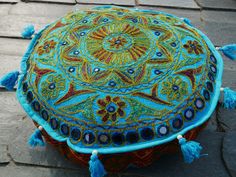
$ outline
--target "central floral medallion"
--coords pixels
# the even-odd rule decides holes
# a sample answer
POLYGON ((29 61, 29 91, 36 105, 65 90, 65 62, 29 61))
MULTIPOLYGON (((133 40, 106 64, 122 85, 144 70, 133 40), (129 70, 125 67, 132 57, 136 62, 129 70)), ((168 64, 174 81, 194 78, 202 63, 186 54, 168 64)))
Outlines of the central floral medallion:
POLYGON ((109 51, 114 52, 123 52, 125 50, 129 50, 132 46, 132 39, 129 35, 125 34, 112 34, 108 36, 104 39, 103 44, 104 48, 109 51))
POLYGON ((147 59, 150 52, 149 48, 151 44, 151 41, 148 36, 143 30, 143 29, 138 26, 134 26, 128 23, 120 23, 119 21, 115 23, 107 24, 104 26, 100 26, 89 32, 88 36, 90 40, 87 40, 87 49, 91 59, 98 61, 103 64, 108 65, 112 67, 132 65, 135 62, 145 62, 145 59, 147 59))

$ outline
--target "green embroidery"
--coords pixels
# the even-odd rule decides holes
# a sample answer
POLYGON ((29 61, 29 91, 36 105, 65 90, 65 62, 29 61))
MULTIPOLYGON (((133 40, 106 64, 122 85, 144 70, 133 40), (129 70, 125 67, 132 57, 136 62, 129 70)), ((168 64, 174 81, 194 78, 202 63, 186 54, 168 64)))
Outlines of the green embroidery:
POLYGON ((54 75, 52 74, 47 77, 47 79, 43 82, 42 82, 41 86, 41 90, 42 96, 46 98, 47 100, 52 99, 53 99, 57 98, 60 92, 65 90, 66 86, 65 87, 66 82, 64 78, 60 74, 58 75, 54 75))
POLYGON ((91 121, 95 122, 93 110, 93 105, 94 100, 99 96, 97 95, 93 96, 91 96, 87 98, 87 99, 75 104, 70 105, 68 106, 60 107, 59 110, 67 114, 76 114, 81 112, 85 118, 91 121))
POLYGON ((46 58, 38 58, 37 60, 41 63, 47 65, 55 66, 55 62, 54 62, 53 58, 48 57, 46 58))
POLYGON ((140 117, 141 115, 155 117, 161 119, 161 116, 163 116, 163 114, 167 112, 167 109, 158 110, 158 111, 154 108, 149 107, 144 104, 141 103, 135 99, 129 98, 127 100, 130 105, 131 111, 131 113, 130 113, 128 118, 125 120, 130 121, 137 121, 140 117))
POLYGON ((173 100, 180 101, 185 96, 188 94, 188 87, 187 82, 183 81, 179 76, 175 77, 170 77, 165 81, 162 84, 161 94, 162 94, 166 95, 168 100, 173 101, 173 100))
MULTIPOLYGON (((182 69, 183 67, 192 65, 196 64, 202 60, 202 58, 198 57, 194 57, 196 58, 190 58, 186 61, 183 62, 182 60, 180 61, 179 62, 176 66, 176 70, 182 69)), ((184 59, 185 57, 189 57, 183 54, 184 59)))

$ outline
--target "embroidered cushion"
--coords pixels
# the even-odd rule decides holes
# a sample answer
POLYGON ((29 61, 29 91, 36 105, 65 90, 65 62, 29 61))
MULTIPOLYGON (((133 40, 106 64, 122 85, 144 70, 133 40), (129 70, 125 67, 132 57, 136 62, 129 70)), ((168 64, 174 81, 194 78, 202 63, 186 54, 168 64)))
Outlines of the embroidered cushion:
POLYGON ((90 153, 95 149, 102 154, 109 154, 133 151, 160 145, 174 140, 179 134, 183 135, 189 131, 201 125, 208 120, 217 103, 220 91, 222 72, 222 59, 208 38, 200 31, 181 18, 163 12, 121 8, 110 6, 105 6, 90 10, 73 12, 47 26, 34 37, 22 61, 20 79, 17 91, 18 98, 24 108, 29 115, 37 124, 41 125, 50 137, 59 142, 66 142, 69 148, 78 153, 90 153))

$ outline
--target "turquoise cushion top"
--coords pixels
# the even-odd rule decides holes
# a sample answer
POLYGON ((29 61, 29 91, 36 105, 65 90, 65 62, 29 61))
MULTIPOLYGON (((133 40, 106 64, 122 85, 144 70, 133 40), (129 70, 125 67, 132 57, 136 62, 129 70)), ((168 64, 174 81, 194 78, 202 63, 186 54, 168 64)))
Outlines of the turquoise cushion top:
POLYGON ((112 6, 106 6, 84 11, 72 12, 41 30, 33 39, 22 61, 22 72, 17 92, 19 100, 30 117, 44 128, 51 137, 60 142, 66 141, 73 150, 83 153, 91 153, 95 148, 101 153, 115 153, 131 151, 166 143, 207 121, 214 109, 219 97, 223 65, 221 57, 207 37, 197 29, 186 23, 183 19, 161 12, 123 8, 112 6))

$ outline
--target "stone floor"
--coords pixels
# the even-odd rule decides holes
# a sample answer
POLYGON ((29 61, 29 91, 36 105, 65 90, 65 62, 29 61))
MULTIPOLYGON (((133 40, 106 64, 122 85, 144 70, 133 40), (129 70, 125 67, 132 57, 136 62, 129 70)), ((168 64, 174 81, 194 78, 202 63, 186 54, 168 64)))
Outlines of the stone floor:
MULTIPOLYGON (((34 24, 37 30, 68 12, 74 10, 84 9, 105 4, 114 4, 116 5, 159 10, 174 14, 178 16, 189 18, 193 24, 207 34, 212 41, 216 46, 220 46, 230 43, 236 43, 236 0, 21 0, 0 0, 0 76, 9 71, 19 68, 19 64, 22 56, 27 47, 29 40, 22 39, 20 33, 24 26, 28 24, 34 24)), ((28 137, 33 131, 33 127, 32 123, 18 103, 15 97, 15 92, 10 92, 0 88, 0 177, 67 177, 72 176, 85 177, 89 176, 87 168, 83 168, 72 163, 62 157, 49 145, 45 148, 30 149, 26 143, 28 137)), ((125 172, 118 174, 109 174, 108 177, 182 177, 186 176, 197 177, 236 177, 236 110, 226 110, 219 106, 212 118, 207 128, 199 135, 198 140, 204 146, 204 152, 209 154, 190 165, 183 164, 180 154, 172 156, 166 156, 147 168, 139 169, 130 168, 125 172)), ((224 58, 224 67, 223 86, 228 86, 236 89, 236 64, 224 58)))

